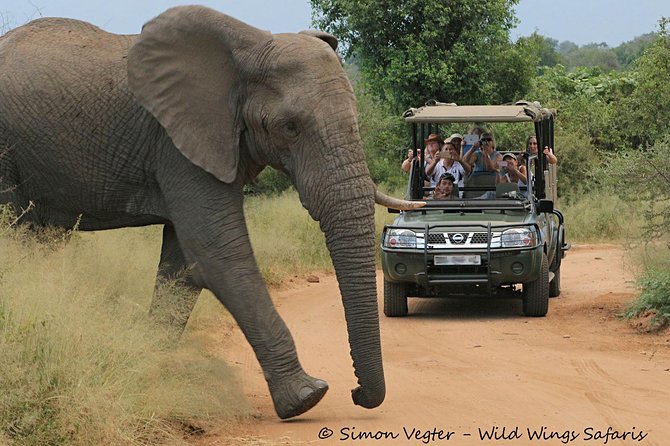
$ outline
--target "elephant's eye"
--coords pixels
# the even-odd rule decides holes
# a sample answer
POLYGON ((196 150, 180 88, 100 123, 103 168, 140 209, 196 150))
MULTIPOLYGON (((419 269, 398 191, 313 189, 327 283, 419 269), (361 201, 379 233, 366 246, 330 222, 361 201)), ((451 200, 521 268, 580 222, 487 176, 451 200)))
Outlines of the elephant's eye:
POLYGON ((296 122, 291 120, 284 122, 281 127, 282 127, 282 130, 286 136, 290 138, 294 138, 298 136, 298 126, 296 122))

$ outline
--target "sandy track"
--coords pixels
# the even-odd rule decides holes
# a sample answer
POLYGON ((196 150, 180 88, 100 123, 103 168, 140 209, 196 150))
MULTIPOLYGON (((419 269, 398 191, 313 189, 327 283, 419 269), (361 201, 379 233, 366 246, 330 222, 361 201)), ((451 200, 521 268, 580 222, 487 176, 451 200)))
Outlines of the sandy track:
MULTIPOLYGON (((339 294, 334 276, 321 277, 321 282, 274 293, 276 303, 294 336, 302 363, 308 373, 329 381, 330 391, 315 409, 294 420, 283 423, 275 416, 265 382, 251 350, 237 330, 220 350, 238 370, 244 390, 259 417, 235 430, 251 444, 367 444, 527 445, 532 444, 555 445, 670 445, 670 335, 642 335, 615 316, 634 295, 624 251, 614 245, 575 246, 563 263, 561 298, 551 299, 549 314, 544 318, 524 318, 519 300, 462 300, 410 299, 410 317, 393 319, 382 317, 381 328, 388 397, 378 409, 366 410, 352 404, 350 391, 355 385, 339 294), (609 429, 629 433, 625 441, 603 436, 609 429), (528 430, 538 431, 545 426, 543 439, 530 440, 528 430), (329 439, 318 439, 324 426, 333 432, 329 439), (485 430, 499 438, 480 439, 485 430)), ((228 444, 234 441, 224 438, 201 438, 202 444, 228 444)))

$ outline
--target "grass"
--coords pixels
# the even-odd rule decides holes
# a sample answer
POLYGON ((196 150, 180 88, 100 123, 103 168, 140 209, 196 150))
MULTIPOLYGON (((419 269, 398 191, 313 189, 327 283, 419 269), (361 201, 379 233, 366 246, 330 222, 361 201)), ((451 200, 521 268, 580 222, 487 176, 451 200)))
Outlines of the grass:
POLYGON ((187 436, 201 428, 211 432, 221 428, 221 423, 250 413, 233 374, 223 361, 208 354, 198 339, 197 330, 233 323, 224 313, 206 307, 215 305, 211 298, 201 299, 194 317, 196 325, 177 343, 171 333, 153 323, 147 316, 160 246, 160 233, 157 227, 93 233, 76 233, 69 235, 56 231, 44 231, 37 237, 21 229, 0 230, 0 397, 0 444, 33 445, 74 445, 113 444, 117 445, 184 444, 187 436))
POLYGON ((276 197, 251 197, 246 200, 245 209, 247 223, 254 252, 262 274, 267 283, 274 286, 279 285, 289 276, 300 275, 319 270, 331 270, 332 264, 325 243, 325 238, 318 225, 301 205, 296 192, 288 191, 276 197))
POLYGON ((558 208, 563 212, 565 218, 566 234, 569 242, 626 242, 637 237, 644 223, 644 219, 639 208, 639 203, 626 201, 616 196, 603 192, 595 192, 582 195, 579 199, 568 203, 561 203, 559 198, 558 208))
POLYGON ((590 195, 585 194, 578 200, 562 208, 565 216, 568 240, 572 242, 617 242, 625 245, 637 265, 637 284, 641 293, 628 307, 623 315, 627 319, 638 317, 648 318, 649 322, 646 326, 651 332, 670 325, 670 255, 667 244, 664 245, 662 240, 656 240, 652 243, 646 241, 645 227, 648 226, 646 219, 646 205, 639 201, 632 202, 603 192, 598 192, 590 195))

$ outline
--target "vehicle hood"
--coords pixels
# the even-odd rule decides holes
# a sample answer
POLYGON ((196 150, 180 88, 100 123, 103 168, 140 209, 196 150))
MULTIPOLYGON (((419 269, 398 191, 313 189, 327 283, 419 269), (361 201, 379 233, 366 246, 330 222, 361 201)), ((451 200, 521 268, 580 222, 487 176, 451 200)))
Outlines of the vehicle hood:
POLYGON ((472 226, 481 227, 485 227, 490 223, 492 228, 514 224, 531 224, 536 220, 531 212, 523 211, 506 211, 502 213, 499 211, 488 211, 444 212, 440 210, 428 210, 426 211, 410 211, 401 213, 394 221, 393 226, 421 228, 427 224, 432 226, 444 224, 450 226, 466 228, 472 226))

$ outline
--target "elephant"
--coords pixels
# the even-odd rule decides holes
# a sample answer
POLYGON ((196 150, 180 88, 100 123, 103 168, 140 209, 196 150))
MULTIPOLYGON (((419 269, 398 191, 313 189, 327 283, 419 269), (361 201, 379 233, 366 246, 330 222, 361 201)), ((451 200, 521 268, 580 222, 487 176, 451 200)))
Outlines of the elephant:
MULTIPOLYGON (((385 397, 375 277, 374 202, 401 209, 418 206, 377 192, 367 167, 358 128, 355 96, 336 51, 338 40, 324 32, 312 30, 296 33, 272 34, 205 7, 188 6, 169 9, 145 24, 138 35, 115 35, 83 21, 42 17, 0 36, 0 200, 18 212, 31 206, 21 219, 35 226, 77 227, 83 231, 163 224, 162 246, 156 283, 189 271, 184 280, 194 298, 186 302, 187 318, 174 322, 183 327, 200 291, 206 287, 227 308, 251 345, 264 374, 278 418, 296 417, 318 404, 328 388, 326 381, 308 375, 300 364, 292 336, 273 305, 254 258, 243 213, 244 187, 268 165, 290 176, 300 201, 324 233, 341 292, 357 386, 352 392, 353 403, 369 409, 379 406, 385 397)), ((161 303, 156 293, 151 304, 151 312, 161 303)))

